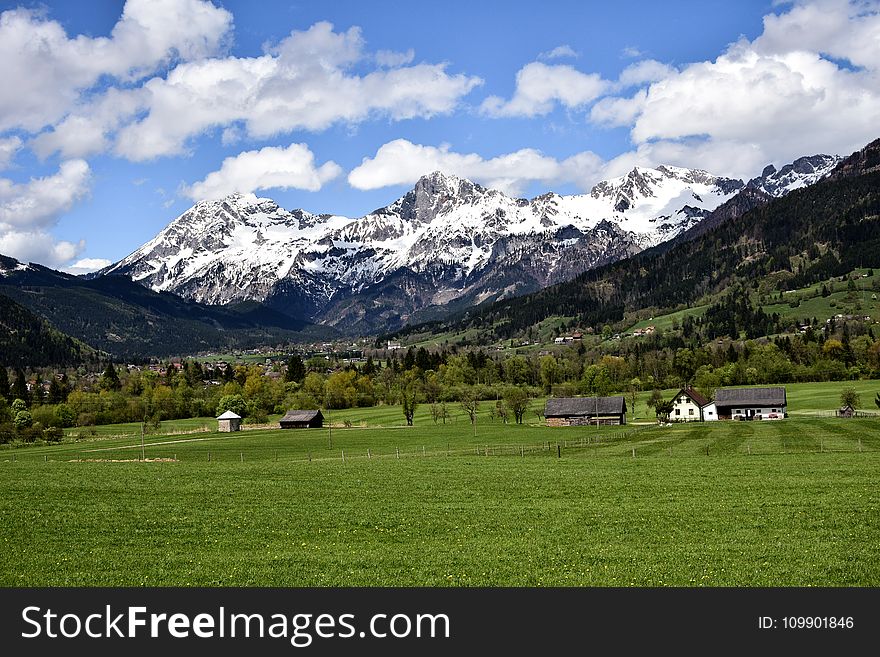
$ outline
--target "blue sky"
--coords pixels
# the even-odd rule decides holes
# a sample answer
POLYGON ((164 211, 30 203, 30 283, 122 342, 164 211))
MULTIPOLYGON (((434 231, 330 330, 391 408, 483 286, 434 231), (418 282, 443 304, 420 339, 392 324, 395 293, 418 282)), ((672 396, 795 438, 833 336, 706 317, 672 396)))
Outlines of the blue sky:
POLYGON ((758 174, 766 163, 783 164, 799 156, 821 152, 848 153, 876 137, 880 103, 880 19, 877 2, 830 0, 795 2, 449 2, 407 6, 392 2, 253 2, 193 0, 0 3, 0 163, 0 253, 78 272, 120 259, 141 245, 197 200, 237 191, 271 197, 284 207, 359 216, 399 198, 421 174, 440 168, 517 195, 585 192, 600 179, 620 175, 636 165, 676 164, 741 178, 758 174))

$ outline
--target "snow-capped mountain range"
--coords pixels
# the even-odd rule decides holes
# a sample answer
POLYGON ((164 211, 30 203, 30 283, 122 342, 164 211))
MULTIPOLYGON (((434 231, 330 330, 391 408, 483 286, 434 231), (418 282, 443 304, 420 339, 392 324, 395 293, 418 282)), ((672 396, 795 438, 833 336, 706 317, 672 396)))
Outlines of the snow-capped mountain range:
MULTIPOLYGON (((285 210, 269 199, 235 193, 221 200, 200 202, 174 220, 150 242, 100 273, 125 275, 157 291, 169 291, 210 305, 255 300, 293 315, 355 331, 391 330, 416 317, 425 318, 485 301, 526 293, 569 279, 586 270, 622 258, 672 238, 689 229, 746 186, 743 181, 715 176, 701 170, 659 165, 656 169, 637 167, 624 176, 598 183, 589 194, 566 196, 550 193, 529 200, 513 198, 456 176, 436 172, 422 177, 411 191, 388 206, 360 218, 285 210)), ((821 155, 800 159, 776 172, 772 166, 746 184, 777 197, 827 176, 840 158, 821 155)))

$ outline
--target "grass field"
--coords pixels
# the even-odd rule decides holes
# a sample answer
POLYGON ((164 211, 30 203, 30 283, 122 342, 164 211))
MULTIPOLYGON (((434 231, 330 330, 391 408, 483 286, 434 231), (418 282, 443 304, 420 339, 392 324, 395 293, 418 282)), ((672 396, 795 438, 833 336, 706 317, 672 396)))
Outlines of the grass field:
POLYGON ((0 586, 118 585, 297 586, 323 585, 490 586, 649 586, 880 585, 880 419, 792 418, 786 421, 607 428, 565 428, 478 423, 476 432, 463 418, 435 427, 422 407, 413 428, 402 427, 399 409, 390 407, 333 412, 334 423, 349 419, 354 427, 306 431, 256 430, 232 434, 205 433, 148 437, 145 452, 148 462, 140 462, 140 437, 132 435, 0 452, 0 586))

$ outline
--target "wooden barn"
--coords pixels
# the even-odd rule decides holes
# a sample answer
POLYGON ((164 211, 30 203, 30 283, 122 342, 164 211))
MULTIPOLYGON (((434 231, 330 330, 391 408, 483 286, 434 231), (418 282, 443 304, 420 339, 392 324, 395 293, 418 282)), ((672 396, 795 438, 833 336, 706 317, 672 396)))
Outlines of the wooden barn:
POLYGON ((322 428, 324 418, 321 410, 289 410, 280 420, 280 427, 283 429, 300 428, 298 429, 315 428, 322 428))
POLYGON ((547 400, 544 414, 547 426, 577 426, 600 425, 625 425, 627 408, 624 396, 606 397, 551 398, 547 400))
POLYGON ((787 402, 786 391, 784 387, 756 387, 752 388, 720 388, 716 390, 715 401, 719 419, 726 420, 776 420, 785 418, 787 414, 787 402))
POLYGON ((228 410, 216 418, 218 421, 218 432, 235 432, 240 431, 241 417, 235 413, 228 410))

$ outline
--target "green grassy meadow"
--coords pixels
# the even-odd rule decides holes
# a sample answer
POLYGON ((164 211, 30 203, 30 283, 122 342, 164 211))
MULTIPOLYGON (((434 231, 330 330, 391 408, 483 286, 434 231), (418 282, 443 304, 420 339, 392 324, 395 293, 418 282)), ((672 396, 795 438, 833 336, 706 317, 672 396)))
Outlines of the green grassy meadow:
MULTIPOLYGON (((840 384, 814 384, 788 387, 793 416, 780 422, 725 422, 664 426, 546 428, 531 414, 524 425, 505 425, 481 416, 475 430, 457 408, 447 425, 432 423, 427 406, 419 407, 414 427, 405 427, 399 407, 334 410, 331 430, 249 430, 237 434, 181 433, 177 423, 162 423, 166 435, 147 436, 141 463, 140 433, 107 432, 104 437, 0 451, 0 586, 777 586, 880 586, 880 420, 799 416, 794 409, 833 408, 840 384)), ((866 381, 864 396, 875 384, 866 381)))

